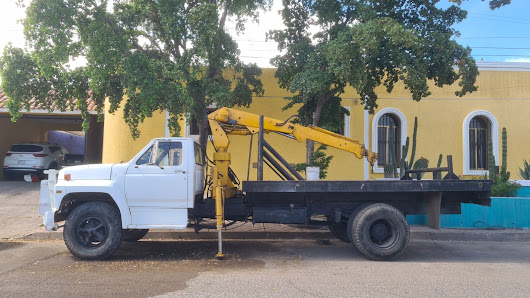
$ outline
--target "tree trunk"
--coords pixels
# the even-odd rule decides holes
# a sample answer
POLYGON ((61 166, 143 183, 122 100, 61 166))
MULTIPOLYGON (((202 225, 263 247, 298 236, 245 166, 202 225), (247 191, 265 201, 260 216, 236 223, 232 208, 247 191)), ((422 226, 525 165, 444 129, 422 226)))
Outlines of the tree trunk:
POLYGON ((199 143, 201 146, 203 153, 204 156, 206 156, 206 151, 208 139, 209 131, 209 126, 208 117, 206 109, 204 109, 201 115, 197 115, 197 121, 199 132, 199 143))
MULTIPOLYGON (((324 104, 327 100, 327 97, 323 100, 318 102, 317 105, 315 112, 314 112, 312 125, 314 126, 318 126, 322 110, 324 104)), ((314 141, 308 140, 306 142, 306 164, 310 164, 312 157, 313 159, 314 151, 314 141)))

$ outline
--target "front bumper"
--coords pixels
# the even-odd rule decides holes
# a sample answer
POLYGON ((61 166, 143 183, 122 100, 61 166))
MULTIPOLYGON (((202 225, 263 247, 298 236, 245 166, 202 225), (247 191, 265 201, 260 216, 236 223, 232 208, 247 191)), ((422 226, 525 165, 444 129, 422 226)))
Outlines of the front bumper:
POLYGON ((58 229, 58 225, 55 222, 55 215, 54 188, 56 180, 55 170, 50 170, 46 172, 49 174, 48 180, 42 180, 40 190, 39 214, 43 215, 43 222, 46 230, 51 231, 55 231, 58 229))

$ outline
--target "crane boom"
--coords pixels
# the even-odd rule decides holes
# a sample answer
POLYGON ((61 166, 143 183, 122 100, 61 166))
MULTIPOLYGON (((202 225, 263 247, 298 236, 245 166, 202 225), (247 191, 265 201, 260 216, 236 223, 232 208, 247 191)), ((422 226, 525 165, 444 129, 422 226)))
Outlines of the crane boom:
MULTIPOLYGON (((336 133, 314 126, 304 126, 267 117, 264 117, 264 132, 275 132, 295 139, 299 142, 310 140, 352 153, 359 159, 365 157, 373 167, 377 159, 377 154, 367 150, 363 144, 357 141, 336 133)), ((230 108, 222 108, 211 113, 208 117, 213 136, 214 144, 217 150, 225 152, 229 145, 229 140, 227 134, 249 135, 257 133, 259 129, 259 115, 230 108)))
MULTIPOLYGON (((239 191, 229 178, 229 166, 231 162, 231 154, 227 151, 230 141, 227 134, 244 135, 251 135, 259 132, 260 115, 241 111, 229 108, 221 108, 209 114, 208 118, 213 137, 213 141, 216 151, 213 155, 213 161, 215 166, 213 169, 213 184, 215 191, 212 195, 215 200, 219 251, 216 258, 225 258, 222 249, 222 230, 224 223, 224 200, 233 196, 239 191)), ((289 137, 293 138, 300 142, 310 140, 346 151, 352 153, 359 159, 366 157, 369 163, 373 166, 377 159, 377 154, 367 150, 363 144, 357 141, 318 127, 312 126, 303 126, 298 124, 290 123, 289 119, 283 122, 279 120, 267 117, 263 117, 263 129, 265 133, 274 132, 289 137)))

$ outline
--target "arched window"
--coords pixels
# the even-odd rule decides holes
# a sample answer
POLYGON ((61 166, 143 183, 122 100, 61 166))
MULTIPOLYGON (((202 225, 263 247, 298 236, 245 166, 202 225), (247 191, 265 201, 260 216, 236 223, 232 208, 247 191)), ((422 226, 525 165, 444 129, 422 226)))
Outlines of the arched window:
POLYGON ((469 153, 470 157, 469 162, 469 166, 470 170, 486 170, 488 167, 487 163, 488 157, 488 142, 491 138, 490 129, 490 125, 489 121, 485 118, 481 116, 476 116, 471 119, 469 127, 469 153))
POLYGON ((378 130, 378 134, 377 151, 379 156, 377 163, 379 167, 384 167, 384 166, 392 163, 396 156, 401 156, 400 151, 401 146, 400 137, 400 124, 399 119, 392 114, 388 113, 383 115, 379 118, 377 130, 378 130))
POLYGON ((392 163, 393 158, 396 157, 396 163, 401 156, 401 146, 405 143, 407 130, 406 118, 399 110, 392 108, 385 108, 376 113, 372 121, 372 150, 379 154, 378 160, 376 165, 373 170, 374 173, 384 173, 384 166, 392 163), (391 138, 392 131, 394 136, 393 141, 391 138), (392 148, 394 149, 395 155, 393 155, 392 148))
POLYGON ((498 124, 496 119, 489 111, 479 110, 468 114, 464 120, 463 127, 463 175, 483 175, 487 173, 488 167, 488 141, 491 140, 492 144, 493 154, 495 158, 495 164, 498 165, 498 124))

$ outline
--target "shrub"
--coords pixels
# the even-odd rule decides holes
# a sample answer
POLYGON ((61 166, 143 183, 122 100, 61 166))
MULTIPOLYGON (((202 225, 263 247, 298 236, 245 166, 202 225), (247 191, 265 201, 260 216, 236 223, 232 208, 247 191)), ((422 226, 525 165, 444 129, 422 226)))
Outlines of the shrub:
POLYGON ((519 188, 523 187, 521 185, 516 182, 512 181, 504 180, 500 175, 496 175, 493 180, 492 191, 492 196, 497 197, 512 197, 516 196, 516 192, 519 188))

